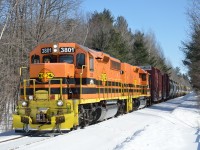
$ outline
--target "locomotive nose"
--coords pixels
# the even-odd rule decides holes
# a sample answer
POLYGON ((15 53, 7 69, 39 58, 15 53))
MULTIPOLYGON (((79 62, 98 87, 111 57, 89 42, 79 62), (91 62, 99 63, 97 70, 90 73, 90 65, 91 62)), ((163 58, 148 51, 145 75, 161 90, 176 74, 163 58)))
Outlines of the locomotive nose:
POLYGON ((74 64, 62 63, 42 63, 40 64, 30 64, 30 78, 35 78, 41 80, 43 82, 48 82, 48 80, 55 78, 73 77, 74 77, 74 64))

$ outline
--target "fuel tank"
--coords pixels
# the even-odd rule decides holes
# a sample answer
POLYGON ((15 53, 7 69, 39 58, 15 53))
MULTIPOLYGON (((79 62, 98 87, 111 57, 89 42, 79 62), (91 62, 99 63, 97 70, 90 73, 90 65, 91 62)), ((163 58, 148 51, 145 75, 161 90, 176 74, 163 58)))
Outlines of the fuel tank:
POLYGON ((98 107, 96 110, 97 115, 96 120, 98 121, 102 121, 104 120, 112 117, 115 116, 118 110, 118 108, 117 101, 115 101, 107 103, 106 107, 98 107))

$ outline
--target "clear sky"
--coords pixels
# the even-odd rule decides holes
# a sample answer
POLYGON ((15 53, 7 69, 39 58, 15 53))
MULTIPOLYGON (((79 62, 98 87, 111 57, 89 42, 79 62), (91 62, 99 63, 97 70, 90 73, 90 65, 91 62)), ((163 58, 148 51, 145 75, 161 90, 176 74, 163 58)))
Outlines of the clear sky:
POLYGON ((129 27, 132 31, 136 30, 140 30, 146 33, 150 32, 150 31, 154 33, 156 37, 157 42, 159 43, 163 50, 165 57, 172 63, 173 67, 180 67, 182 72, 186 72, 186 70, 182 63, 182 61, 184 58, 182 51, 180 49, 182 46, 181 42, 188 40, 189 25, 186 13, 187 7, 188 9, 189 0, 83 0, 83 10, 87 12, 92 12, 96 11, 101 13, 105 8, 111 11, 112 15, 116 18, 119 16, 123 16, 127 20, 129 27))

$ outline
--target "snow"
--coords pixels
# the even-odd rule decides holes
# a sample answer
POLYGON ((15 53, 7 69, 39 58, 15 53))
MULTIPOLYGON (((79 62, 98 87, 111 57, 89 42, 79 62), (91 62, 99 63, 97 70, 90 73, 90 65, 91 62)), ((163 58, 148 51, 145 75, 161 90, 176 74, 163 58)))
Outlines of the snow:
MULTIPOLYGON (((11 139, 23 136, 20 134, 16 134, 13 130, 11 131, 5 132, 0 134, 0 142, 11 139)), ((1 147, 0 146, 0 148, 1 148, 1 147)))
MULTIPOLYGON (((177 98, 143 109, 101 122, 97 124, 89 126, 83 129, 79 129, 65 134, 44 140, 24 146, 19 147, 16 149, 43 150, 53 150, 57 149, 82 150, 200 150, 200 110, 197 102, 198 98, 193 92, 185 96, 177 98)), ((1 143, 0 148, 1 150, 1 143)))

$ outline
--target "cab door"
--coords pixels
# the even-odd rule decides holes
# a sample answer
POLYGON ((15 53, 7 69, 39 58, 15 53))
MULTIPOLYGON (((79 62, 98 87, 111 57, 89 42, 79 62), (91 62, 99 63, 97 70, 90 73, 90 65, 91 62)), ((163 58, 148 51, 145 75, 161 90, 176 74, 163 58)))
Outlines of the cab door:
POLYGON ((82 94, 84 94, 84 90, 83 90, 84 88, 87 84, 87 68, 88 68, 86 59, 87 55, 88 54, 84 51, 80 49, 77 49, 75 57, 75 77, 76 91, 78 95, 81 95, 77 97, 80 98, 82 98, 82 94))

